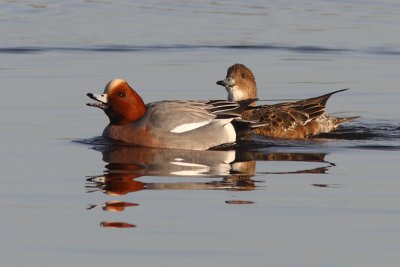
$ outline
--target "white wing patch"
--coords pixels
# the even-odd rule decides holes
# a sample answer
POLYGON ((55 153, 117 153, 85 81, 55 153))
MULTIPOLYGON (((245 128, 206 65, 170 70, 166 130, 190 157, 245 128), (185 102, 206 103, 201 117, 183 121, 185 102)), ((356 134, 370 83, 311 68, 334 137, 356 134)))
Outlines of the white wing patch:
POLYGON ((180 125, 171 130, 170 132, 175 133, 181 133, 193 130, 208 124, 212 121, 211 120, 207 120, 205 121, 194 123, 189 123, 180 125))

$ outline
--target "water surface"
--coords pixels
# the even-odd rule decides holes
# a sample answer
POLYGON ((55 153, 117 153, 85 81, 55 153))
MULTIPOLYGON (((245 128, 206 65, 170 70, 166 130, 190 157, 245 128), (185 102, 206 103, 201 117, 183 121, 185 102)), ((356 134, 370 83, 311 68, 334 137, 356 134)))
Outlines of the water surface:
POLYGON ((400 95, 398 76, 400 5, 395 1, 305 1, 297 3, 282 1, 263 2, 155 1, 76 1, 6 1, 0 4, 1 37, 0 50, 0 74, 3 86, 0 110, 2 159, 1 200, 2 226, 0 231, 2 252, 1 266, 70 266, 74 264, 89 266, 121 265, 164 266, 397 266, 400 243, 400 202, 398 168, 400 141, 400 95), (256 74, 260 100, 270 104, 279 99, 296 99, 314 96, 343 88, 351 89, 333 96, 328 103, 328 113, 346 116, 360 115, 361 119, 345 125, 337 131, 304 141, 280 141, 258 137, 233 151, 194 152, 136 148, 111 145, 98 137, 108 121, 102 112, 85 106, 87 92, 101 92, 108 81, 117 77, 127 79, 147 102, 168 99, 222 99, 227 93, 214 83, 225 76, 227 67, 238 62, 247 64, 256 74))

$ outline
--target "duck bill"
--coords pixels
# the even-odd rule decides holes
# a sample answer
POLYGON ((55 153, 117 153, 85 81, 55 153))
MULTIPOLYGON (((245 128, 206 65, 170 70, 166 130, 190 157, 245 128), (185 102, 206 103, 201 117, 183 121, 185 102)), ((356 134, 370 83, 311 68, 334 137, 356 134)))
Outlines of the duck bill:
POLYGON ((232 81, 232 79, 226 78, 227 79, 217 81, 216 84, 219 85, 226 87, 231 87, 235 84, 232 81))
POLYGON ((225 86, 224 80, 220 80, 216 82, 216 84, 221 86, 225 86))
POLYGON ((108 107, 107 94, 96 94, 88 93, 87 96, 92 99, 96 101, 96 102, 87 103, 86 105, 94 107, 97 107, 104 110, 108 107))

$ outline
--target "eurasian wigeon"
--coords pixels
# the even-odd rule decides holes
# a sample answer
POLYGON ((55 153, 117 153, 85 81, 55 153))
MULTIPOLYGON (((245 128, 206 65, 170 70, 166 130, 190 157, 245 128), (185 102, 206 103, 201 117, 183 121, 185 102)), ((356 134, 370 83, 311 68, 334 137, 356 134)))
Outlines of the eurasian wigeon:
POLYGON ((242 120, 240 112, 247 107, 252 100, 239 103, 231 101, 221 100, 199 101, 194 100, 186 101, 162 101, 145 104, 141 97, 133 90, 125 80, 115 79, 106 84, 103 94, 97 95, 88 92, 87 96, 96 101, 87 105, 100 108, 105 112, 111 123, 103 130, 103 137, 110 138, 132 144, 142 146, 165 148, 173 148, 197 150, 206 150, 217 146, 234 143, 243 135, 247 134, 253 129, 261 125, 256 123, 242 120))
MULTIPOLYGON (((330 96, 337 93, 348 89, 343 89, 320 96, 292 102, 286 102, 277 104, 256 106, 253 102, 248 108, 242 112, 242 118, 248 120, 254 120, 267 123, 266 126, 255 129, 254 132, 261 135, 280 138, 303 138, 323 133, 329 132, 335 129, 342 123, 354 120, 359 117, 347 117, 339 118, 325 114, 325 105, 330 96)), ((242 101, 248 99, 257 99, 257 88, 255 78, 251 70, 242 64, 235 64, 228 68, 227 74, 224 80, 217 81, 218 85, 224 86, 228 93, 228 100, 233 101, 242 101)))

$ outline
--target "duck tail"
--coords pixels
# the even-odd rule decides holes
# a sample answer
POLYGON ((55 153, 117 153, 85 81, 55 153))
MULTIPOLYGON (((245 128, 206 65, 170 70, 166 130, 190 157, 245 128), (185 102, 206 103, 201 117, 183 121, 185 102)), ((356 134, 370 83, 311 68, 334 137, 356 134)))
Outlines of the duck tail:
POLYGON ((345 91, 349 90, 349 88, 344 88, 346 89, 342 89, 334 91, 330 93, 329 93, 319 96, 298 101, 300 103, 304 102, 309 103, 313 103, 318 104, 324 108, 329 98, 334 94, 345 91))
POLYGON ((361 116, 354 116, 350 117, 335 117, 335 126, 337 126, 343 123, 352 121, 357 119, 361 116))

